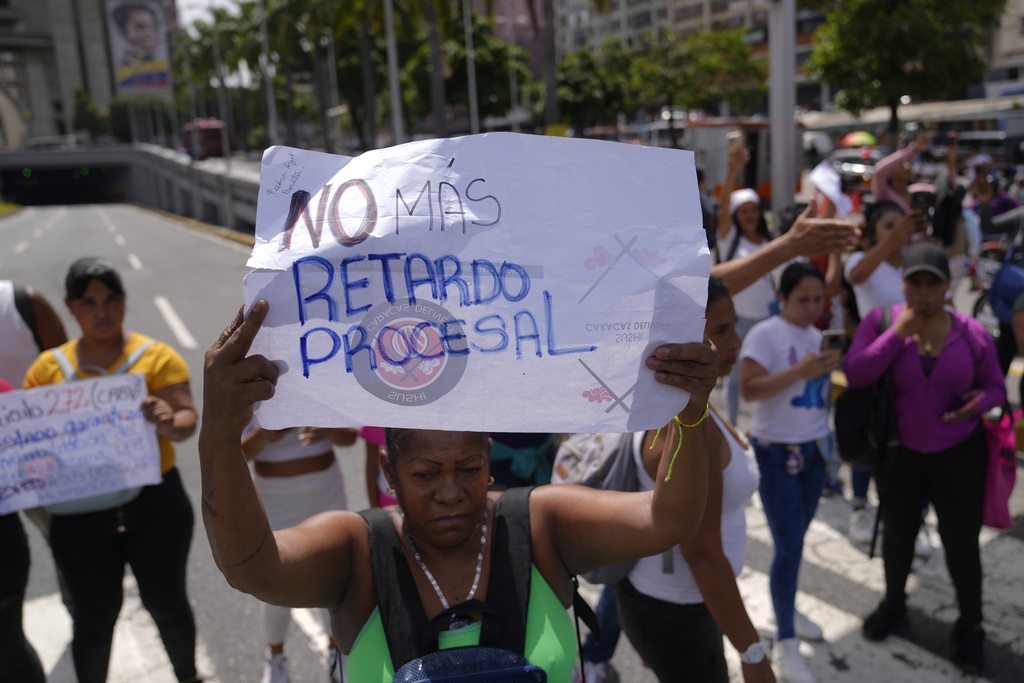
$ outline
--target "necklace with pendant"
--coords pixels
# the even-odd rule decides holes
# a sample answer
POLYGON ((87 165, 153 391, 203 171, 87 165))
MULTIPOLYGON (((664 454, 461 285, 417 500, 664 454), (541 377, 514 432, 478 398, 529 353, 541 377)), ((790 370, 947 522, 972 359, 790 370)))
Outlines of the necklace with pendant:
MULTIPOLYGON (((445 610, 449 609, 450 606, 437 581, 423 560, 413 539, 409 533, 405 531, 406 538, 413 552, 414 557, 433 588, 445 610)), ((475 594, 481 577, 487 532, 487 514, 485 513, 481 529, 480 545, 473 583, 465 601, 471 600, 475 594)), ((454 630, 468 626, 472 621, 463 615, 453 615, 449 625, 449 630, 454 630)))
POLYGON ((923 349, 925 353, 931 355, 933 350, 932 342, 928 339, 923 339, 923 349))

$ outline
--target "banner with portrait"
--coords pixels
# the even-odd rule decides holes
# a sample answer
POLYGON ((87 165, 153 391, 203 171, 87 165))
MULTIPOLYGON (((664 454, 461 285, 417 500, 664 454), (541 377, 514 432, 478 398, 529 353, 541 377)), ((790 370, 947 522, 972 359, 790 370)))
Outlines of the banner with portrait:
POLYGON ((163 3, 155 0, 109 0, 106 5, 112 67, 118 95, 150 93, 171 98, 171 86, 167 15, 163 3))

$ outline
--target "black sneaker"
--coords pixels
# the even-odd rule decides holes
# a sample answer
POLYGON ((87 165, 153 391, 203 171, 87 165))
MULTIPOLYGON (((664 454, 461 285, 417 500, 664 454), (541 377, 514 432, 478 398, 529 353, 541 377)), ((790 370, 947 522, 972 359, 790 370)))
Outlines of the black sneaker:
POLYGON ((888 637, 893 631, 907 622, 907 612, 905 604, 894 605, 884 600, 874 612, 865 619, 862 628, 862 634, 868 641, 881 641, 888 637))
POLYGON ((981 676, 984 665, 984 657, 983 653, 985 637, 985 632, 980 624, 968 625, 959 619, 954 625, 950 638, 952 660, 966 675, 981 676))

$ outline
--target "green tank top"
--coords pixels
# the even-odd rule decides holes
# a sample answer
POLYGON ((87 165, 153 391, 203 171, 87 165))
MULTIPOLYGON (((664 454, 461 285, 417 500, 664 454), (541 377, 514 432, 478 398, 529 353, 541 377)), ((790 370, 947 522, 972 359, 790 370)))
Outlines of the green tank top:
MULTIPOLYGON (((525 650, 524 655, 528 661, 546 671, 549 683, 569 683, 576 656, 576 638, 572 621, 567 611, 535 566, 531 566, 531 584, 527 615, 525 650)), ((362 683, 392 683, 395 673, 379 611, 376 607, 357 636, 347 660, 346 672, 347 680, 362 683)), ((457 630, 440 633, 439 649, 478 645, 481 627, 479 622, 457 630)))

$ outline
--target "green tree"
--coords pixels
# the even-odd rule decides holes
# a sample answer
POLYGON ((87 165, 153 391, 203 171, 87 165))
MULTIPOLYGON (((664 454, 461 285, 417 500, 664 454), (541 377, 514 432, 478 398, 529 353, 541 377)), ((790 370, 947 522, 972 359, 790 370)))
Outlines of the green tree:
POLYGON ((855 114, 869 107, 886 106, 890 109, 890 132, 896 137, 899 127, 897 106, 904 95, 920 100, 949 98, 983 74, 986 67, 982 51, 1005 9, 1006 0, 835 0, 814 4, 828 11, 826 21, 816 32, 814 50, 807 64, 813 75, 837 88, 834 105, 855 114))
POLYGON ((629 77, 633 56, 633 52, 620 41, 610 38, 603 42, 598 51, 578 50, 564 55, 557 66, 558 82, 558 97, 563 118, 578 130, 590 126, 615 123, 620 112, 626 112, 634 100, 629 77))
MULTIPOLYGON (((743 41, 742 31, 711 32, 700 31, 683 38, 674 33, 665 32, 651 38, 639 51, 633 62, 632 77, 642 105, 664 107, 671 111, 677 108, 690 109, 704 108, 723 101, 739 113, 749 113, 761 99, 765 91, 765 65, 743 41)), ((673 116, 668 119, 671 144, 675 148, 679 142, 673 116)))
POLYGON ((77 89, 74 94, 73 112, 74 130, 87 132, 94 141, 106 134, 108 130, 107 122, 97 106, 91 99, 86 91, 82 89, 77 89))

